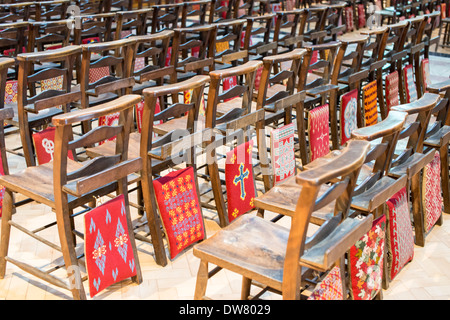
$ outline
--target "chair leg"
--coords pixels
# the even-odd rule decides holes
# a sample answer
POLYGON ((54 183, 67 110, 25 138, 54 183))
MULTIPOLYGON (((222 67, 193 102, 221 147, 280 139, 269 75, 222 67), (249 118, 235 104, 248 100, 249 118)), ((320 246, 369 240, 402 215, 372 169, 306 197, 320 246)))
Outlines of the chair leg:
POLYGON ((1 227, 0 252, 0 279, 4 278, 6 271, 6 258, 8 251, 10 236, 11 225, 8 223, 11 219, 13 210, 13 197, 12 192, 7 189, 5 191, 3 202, 2 220, 1 227))
POLYGON ((196 286, 194 295, 194 299, 197 300, 202 300, 206 293, 207 284, 209 276, 208 275, 208 262, 201 259, 197 275, 196 286))
POLYGON ((443 195, 444 211, 445 213, 450 214, 450 194, 449 177, 448 168, 449 164, 448 157, 448 144, 442 145, 439 151, 440 152, 441 170, 441 186, 443 195))
POLYGON ((241 300, 247 300, 249 299, 251 286, 252 280, 249 278, 243 276, 242 281, 241 298, 241 300))
POLYGON ((415 241, 416 245, 423 247, 425 243, 425 234, 423 214, 421 203, 421 199, 420 176, 420 172, 416 173, 411 179, 411 190, 412 206, 414 223, 415 235, 415 241))

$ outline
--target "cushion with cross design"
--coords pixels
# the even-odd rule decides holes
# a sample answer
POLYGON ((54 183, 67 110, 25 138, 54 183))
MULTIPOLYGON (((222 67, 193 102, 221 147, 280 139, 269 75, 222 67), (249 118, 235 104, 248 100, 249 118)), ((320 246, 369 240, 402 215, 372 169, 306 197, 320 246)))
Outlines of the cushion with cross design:
MULTIPOLYGON (((56 127, 50 127, 39 132, 33 133, 32 137, 36 154, 36 158, 39 165, 41 165, 53 161, 55 133, 56 127)), ((74 158, 72 151, 68 151, 68 156, 72 161, 74 158)))
POLYGON ((252 157, 253 141, 252 140, 239 145, 232 150, 227 152, 226 157, 225 172, 226 192, 228 201, 227 205, 228 217, 230 223, 239 216, 253 209, 254 207, 254 199, 256 195, 253 175, 252 162, 252 157))

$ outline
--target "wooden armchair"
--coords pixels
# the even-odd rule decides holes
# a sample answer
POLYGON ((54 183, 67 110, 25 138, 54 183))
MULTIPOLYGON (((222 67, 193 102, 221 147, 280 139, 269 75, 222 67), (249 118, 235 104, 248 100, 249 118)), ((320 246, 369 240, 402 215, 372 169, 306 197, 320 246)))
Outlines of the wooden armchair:
POLYGON ((74 36, 73 38, 74 44, 78 45, 90 43, 95 42, 107 42, 113 40, 112 31, 112 25, 115 20, 116 15, 113 13, 98 13, 100 14, 85 15, 79 16, 81 28, 74 28, 74 36))
POLYGON ((307 9, 308 15, 306 23, 306 28, 303 33, 304 35, 304 41, 314 44, 318 44, 322 43, 327 35, 327 31, 325 29, 325 25, 328 12, 328 8, 324 6, 318 6, 316 7, 311 7, 307 9))
POLYGON ((236 66, 247 60, 248 56, 248 51, 241 46, 243 38, 243 30, 245 30, 246 19, 237 19, 239 20, 222 21, 213 24, 217 27, 217 35, 215 43, 215 50, 213 70, 236 66))
POLYGON ((27 52, 41 51, 45 50, 50 49, 68 46, 70 43, 70 30, 68 27, 68 23, 71 20, 57 20, 59 21, 39 22, 34 22, 29 24, 27 52))
POLYGON ((35 7, 35 2, 24 2, 20 3, 16 3, 0 4, 0 19, 1 23, 21 22, 29 20, 31 13, 35 10, 34 5, 35 7))
POLYGON ((233 16, 234 2, 238 0, 228 0, 225 5, 222 5, 222 1, 220 0, 211 0, 211 7, 208 19, 210 24, 219 22, 225 20, 225 21, 234 20, 233 16))
POLYGON ((69 46, 49 51, 24 53, 18 55, 17 59, 19 67, 18 88, 18 93, 17 102, 9 105, 13 107, 15 115, 9 123, 19 128, 24 157, 28 166, 32 166, 36 165, 36 152, 33 142, 33 132, 51 123, 52 117, 63 112, 69 112, 71 108, 71 103, 77 101, 81 98, 80 92, 73 87, 72 82, 72 77, 75 60, 81 53, 81 47, 77 46, 69 46), (42 67, 35 71, 35 65, 40 66, 42 63, 42 67), (49 66, 45 67, 47 63, 49 66))
POLYGON ((394 178, 398 178, 406 174, 407 176, 407 190, 411 197, 414 227, 415 231, 415 243, 419 246, 424 246, 426 233, 423 209, 421 205, 422 193, 420 179, 420 174, 425 166, 433 160, 435 155, 435 149, 424 153, 424 140, 430 118, 434 108, 439 100, 438 94, 426 93, 419 99, 411 103, 394 106, 391 110, 406 112, 409 116, 417 118, 414 122, 407 121, 407 124, 399 137, 399 143, 388 175, 394 178))
MULTIPOLYGON (((241 299, 249 299, 251 286, 255 282, 265 290, 273 291, 282 295, 283 299, 300 299, 310 271, 327 272, 337 265, 343 271, 343 255, 371 226, 372 216, 359 220, 348 217, 351 195, 357 175, 370 145, 363 141, 352 141, 340 157, 321 167, 299 173, 296 178, 296 182, 303 187, 299 197, 294 215, 292 216, 290 229, 249 214, 243 215, 228 226, 216 232, 213 236, 194 247, 194 254, 200 261, 194 299, 205 299, 208 279, 224 268, 243 275, 241 299), (308 230, 311 213, 336 199, 333 219, 308 238, 308 230), (321 186, 333 179, 341 177, 340 183, 336 184, 332 192, 322 196, 318 196, 321 186), (215 269, 209 270, 209 264, 217 265, 215 269)), ((346 298, 346 290, 341 287, 336 287, 343 292, 346 298)))
POLYGON ((68 14, 67 9, 70 4, 70 0, 57 0, 55 1, 43 1, 35 2, 34 10, 34 16, 32 13, 30 18, 34 18, 35 21, 56 21, 66 19, 68 14))
POLYGON ((180 19, 182 8, 182 3, 176 3, 174 4, 160 4, 152 6, 153 12, 152 23, 152 27, 151 32, 154 33, 168 29, 172 29, 180 27, 180 19))
POLYGON ((207 18, 210 13, 211 7, 211 0, 201 0, 199 1, 191 1, 182 3, 181 21, 181 26, 182 28, 199 26, 207 23, 208 22, 207 18))
MULTIPOLYGON (((143 282, 131 224, 126 184, 127 176, 142 169, 142 158, 127 159, 129 129, 132 123, 132 108, 142 97, 134 95, 128 95, 120 98, 114 102, 96 106, 88 110, 79 110, 52 118, 52 123, 56 127, 55 152, 54 161, 43 165, 30 167, 22 171, 1 177, 1 184, 6 187, 3 205, 2 228, 2 236, 0 250, 0 279, 5 276, 7 261, 45 281, 70 292, 74 299, 87 299, 81 276, 85 271, 75 249, 76 241, 75 235, 79 235, 86 240, 88 230, 84 233, 74 229, 74 210, 83 206, 88 209, 94 209, 84 206, 98 198, 114 192, 124 196, 124 208, 125 218, 120 236, 127 231, 127 240, 132 249, 128 259, 134 258, 135 274, 132 279, 138 283, 143 282), (61 278, 51 273, 61 267, 57 265, 44 270, 25 262, 16 260, 8 250, 9 244, 10 232, 12 225, 50 247, 57 254, 62 255, 68 278, 61 278), (59 243, 50 242, 37 232, 29 231, 19 222, 12 218, 14 194, 21 194, 53 209, 50 213, 56 216, 56 226, 60 239, 59 243), (73 150, 106 139, 116 136, 117 147, 112 157, 104 157, 83 163, 78 162, 73 150), (104 129, 95 130, 75 139, 72 130, 73 124, 106 115, 115 112, 120 112, 122 116, 119 125, 104 129), (74 153, 74 160, 69 159, 68 153, 74 153)), ((85 260, 91 257, 92 251, 85 254, 85 260)))
POLYGON ((245 31, 244 45, 244 49, 248 51, 248 56, 247 60, 261 59, 262 57, 276 53, 277 43, 274 39, 274 31, 275 26, 274 22, 275 14, 267 14, 262 16, 253 16, 247 17, 247 25, 245 31))
POLYGON ((151 21, 153 13, 152 9, 139 9, 141 10, 123 11, 116 12, 116 25, 114 35, 114 40, 122 39, 128 37, 132 35, 146 35, 151 29, 151 21))
POLYGON ((436 30, 438 29, 439 25, 438 20, 440 23, 441 15, 438 10, 429 14, 425 14, 425 15, 428 19, 426 20, 427 22, 425 27, 423 39, 425 43, 424 54, 424 58, 429 58, 429 54, 431 46, 435 45, 435 51, 436 53, 439 46, 440 35, 436 35, 436 30))

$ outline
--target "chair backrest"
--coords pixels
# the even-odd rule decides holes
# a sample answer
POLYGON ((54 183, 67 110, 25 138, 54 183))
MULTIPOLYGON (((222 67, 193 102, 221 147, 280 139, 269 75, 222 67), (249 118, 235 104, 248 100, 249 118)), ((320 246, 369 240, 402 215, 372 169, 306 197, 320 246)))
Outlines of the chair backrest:
POLYGON ((138 9, 140 10, 124 11, 116 12, 116 27, 114 35, 114 40, 122 39, 128 37, 132 35, 146 35, 150 29, 150 24, 152 17, 153 13, 153 9, 138 9))
POLYGON ((199 1, 191 1, 182 3, 181 24, 181 28, 189 27, 193 27, 205 24, 210 21, 207 20, 207 16, 210 12, 211 0, 201 0, 199 1))
MULTIPOLYGON (((294 215, 292 218, 284 263, 282 288, 283 288, 283 299, 292 299, 299 298, 299 290, 301 279, 301 264, 302 257, 305 253, 308 228, 311 216, 314 211, 330 203, 335 200, 334 217, 327 224, 313 235, 307 245, 312 246, 325 240, 326 236, 346 221, 351 203, 351 200, 357 177, 369 149, 369 142, 363 141, 351 140, 340 156, 329 162, 313 169, 300 172, 296 177, 296 182, 302 187, 294 215), (339 181, 327 192, 319 197, 319 190, 325 184, 335 179, 339 181)), ((343 246, 334 258, 337 260, 349 249, 343 246)))
POLYGON ((94 42, 105 42, 113 40, 112 33, 112 26, 116 16, 114 13, 100 13, 96 14, 86 15, 79 16, 81 28, 74 28, 74 43, 78 45, 94 42))
POLYGON ((2 56, 7 56, 14 57, 18 54, 23 52, 27 45, 28 31, 28 22, 16 22, 12 23, 0 23, 0 48, 2 56))
POLYGON ((211 0, 211 4, 209 16, 209 23, 215 23, 219 22, 223 20, 229 20, 233 19, 233 14, 234 4, 236 0, 230 0, 226 2, 228 3, 222 4, 224 3, 220 0, 211 0))
POLYGON ((27 52, 42 51, 50 48, 50 49, 62 47, 70 45, 70 39, 71 31, 68 26, 71 22, 71 20, 58 20, 56 21, 50 21, 34 22, 29 24, 28 41, 27 52))
POLYGON ((408 139, 404 152, 395 159, 395 165, 401 164, 413 153, 423 153, 423 144, 432 112, 439 100, 439 95, 431 93, 426 93, 419 99, 413 102, 392 107, 391 111, 400 111, 405 112, 415 121, 407 121, 407 124, 399 136, 399 140, 404 139, 408 139))
POLYGON ((141 84, 152 80, 156 82, 156 85, 163 85, 163 76, 170 75, 176 71, 173 65, 166 65, 166 61, 168 53, 168 49, 171 41, 173 39, 174 31, 170 30, 166 30, 158 33, 139 36, 133 36, 129 38, 137 42, 136 51, 136 55, 134 61, 133 73, 136 83, 141 84))
MULTIPOLYGON (((174 29, 175 34, 174 35, 171 56, 171 65, 173 65, 177 71, 182 73, 193 72, 197 74, 204 74, 207 67, 208 71, 211 71, 214 64, 215 41, 217 29, 215 25, 205 25, 191 28, 178 28, 174 29), (193 54, 192 52, 194 48, 199 53, 193 54)), ((176 82, 176 78, 172 77, 172 83, 176 82)))
POLYGON ((18 96, 17 101, 19 126, 21 129, 21 136, 25 159, 28 166, 35 165, 34 149, 32 145, 30 136, 31 130, 29 119, 29 113, 43 115, 39 121, 33 120, 33 127, 37 127, 50 123, 52 115, 57 112, 55 108, 62 108, 61 112, 69 112, 71 108, 71 103, 79 102, 81 97, 80 91, 72 91, 72 80, 75 62, 81 53, 81 46, 68 46, 59 49, 37 52, 24 53, 17 56, 17 60, 19 65, 18 84, 18 96), (55 63, 57 66, 50 66, 36 71, 34 66, 46 63, 55 63), (46 117, 44 109, 49 112, 46 117), (50 113, 50 109, 55 110, 50 113), (40 91, 37 90, 40 85, 40 91))
POLYGON ((328 11, 328 7, 322 6, 318 6, 316 7, 311 7, 307 9, 308 15, 306 22, 306 28, 304 31, 304 40, 313 44, 318 44, 322 43, 327 35, 327 31, 325 29, 325 25, 327 17, 328 11))
MULTIPOLYGON (((244 47, 248 52, 249 56, 264 56, 269 55, 276 52, 277 44, 274 40, 274 34, 275 22, 274 24, 275 13, 267 14, 261 16, 251 16, 247 17, 247 25, 245 30, 244 47)), ((247 60, 251 58, 248 56, 247 60)))
MULTIPOLYGON (((243 38, 243 30, 245 30, 246 19, 235 19, 237 20, 221 21, 214 23, 217 29, 217 35, 215 43, 215 51, 214 62, 222 64, 231 64, 231 66, 236 66, 241 60, 244 61, 248 58, 248 51, 241 46, 243 38)), ((216 69, 214 65, 213 69, 216 69)))
POLYGON ((182 8, 182 3, 176 3, 174 4, 160 4, 152 6, 153 11, 152 24, 152 28, 151 32, 154 33, 167 29, 172 29, 180 27, 180 19, 182 8))
POLYGON ((55 1, 42 1, 36 2, 34 8, 35 8, 34 17, 34 21, 57 21, 66 18, 68 13, 67 10, 70 4, 70 0, 57 0, 55 1))
POLYGON ((303 9, 295 9, 297 10, 283 11, 276 12, 276 23, 274 33, 274 42, 277 42, 277 52, 281 53, 282 48, 286 48, 288 50, 292 50, 302 45, 303 37, 303 33, 305 28, 307 15, 308 15, 307 11, 303 9))
POLYGON ((35 4, 34 2, 24 2, 20 3, 16 3, 0 4, 0 19, 1 23, 7 23, 24 21, 28 21, 30 17, 31 12, 34 10, 35 4))
POLYGON ((209 87, 206 111, 206 116, 205 127, 214 128, 234 118, 250 113, 252 105, 254 82, 258 68, 262 66, 262 61, 250 61, 235 67, 212 71, 210 73, 211 82, 209 87), (225 114, 217 114, 217 108, 220 103, 226 104, 228 101, 238 97, 241 98, 241 103, 237 105, 232 103, 233 108, 225 114), (223 89, 224 82, 233 77, 236 79, 236 85, 229 89, 223 89), (243 80, 238 82, 237 78, 242 78, 243 80))
POLYGON ((264 1, 241 0, 236 0, 235 2, 234 0, 233 17, 234 19, 238 19, 242 18, 255 16, 254 12, 257 7, 259 8, 259 13, 256 15, 263 15, 271 12, 271 10, 268 2, 264 1))

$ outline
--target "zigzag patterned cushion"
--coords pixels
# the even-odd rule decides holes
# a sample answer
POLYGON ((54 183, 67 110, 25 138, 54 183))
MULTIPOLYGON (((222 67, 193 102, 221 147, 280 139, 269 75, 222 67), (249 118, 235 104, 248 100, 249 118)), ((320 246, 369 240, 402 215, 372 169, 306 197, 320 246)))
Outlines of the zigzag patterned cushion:
POLYGON ((335 266, 326 276, 316 287, 313 292, 308 298, 308 300, 343 300, 342 281, 340 269, 338 266, 335 266))
POLYGON ((423 207, 425 227, 425 232, 429 232, 434 225, 440 217, 442 213, 443 200, 441 192, 441 177, 440 173, 441 167, 439 152, 436 151, 434 158, 430 163, 425 166, 423 174, 422 192, 423 196, 423 207))
POLYGON ((227 202, 228 217, 230 223, 239 216, 253 209, 254 207, 253 201, 256 194, 253 175, 252 160, 252 154, 253 142, 251 139, 250 141, 239 145, 232 150, 227 152, 226 156, 225 173, 225 178, 228 203, 227 202))
POLYGON ((377 123, 378 119, 377 100, 377 84, 376 79, 365 86, 363 88, 364 113, 365 115, 365 125, 370 126, 377 123))
POLYGON ((386 226, 386 216, 382 215, 380 218, 376 219, 373 223, 372 229, 352 246, 349 253, 350 259, 350 293, 354 300, 372 300, 381 289, 383 270, 383 262, 386 226))
POLYGON ((388 218, 388 226, 386 238, 387 244, 387 263, 390 280, 393 280, 400 271, 407 263, 413 259, 414 253, 414 235, 411 223, 409 203, 407 196, 406 188, 403 188, 387 201, 388 209, 389 207, 388 218))
POLYGON ((86 265, 89 281, 89 288, 90 296, 93 297, 101 291, 113 284, 136 275, 136 262, 129 236, 124 196, 120 195, 88 212, 84 217, 85 227, 85 249, 86 265))
POLYGON ((199 201, 196 187, 194 171, 191 166, 186 168, 171 172, 166 175, 155 180, 153 182, 160 214, 169 244, 170 255, 172 259, 192 244, 204 239, 205 234, 202 213, 199 201))

